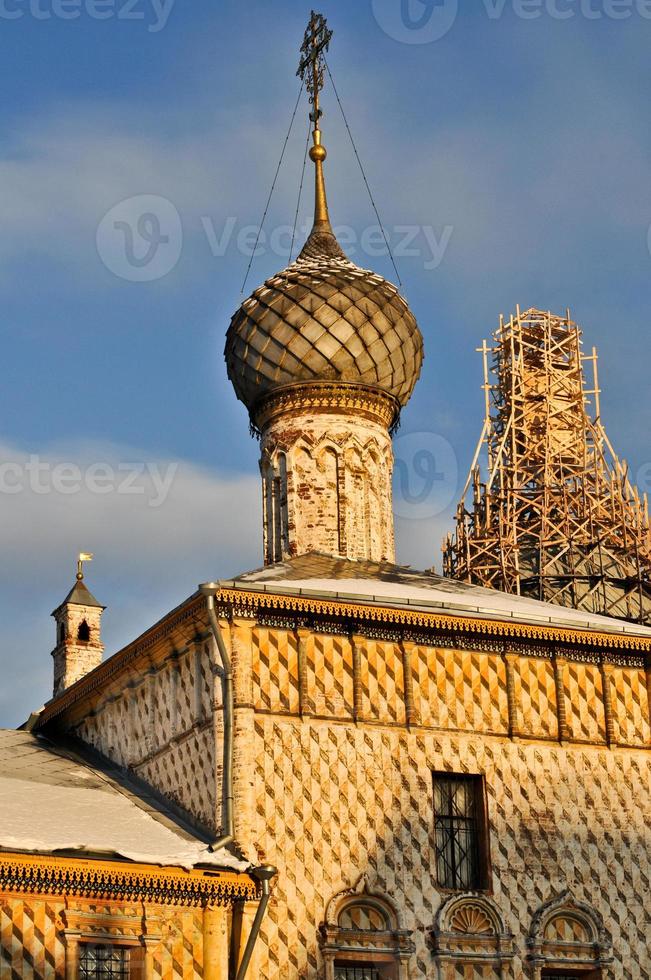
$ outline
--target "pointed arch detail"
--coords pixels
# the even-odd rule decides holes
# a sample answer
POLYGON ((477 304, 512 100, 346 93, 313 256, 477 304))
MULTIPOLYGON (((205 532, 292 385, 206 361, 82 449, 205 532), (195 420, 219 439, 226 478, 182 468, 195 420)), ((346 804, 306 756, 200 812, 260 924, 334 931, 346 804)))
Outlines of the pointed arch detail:
POLYGON ((575 898, 569 889, 544 902, 534 914, 527 939, 528 957, 535 980, 541 976, 544 969, 565 968, 585 972, 586 977, 601 977, 603 971, 612 961, 612 945, 600 914, 594 907, 575 898))
POLYGON ((411 939, 411 932, 402 927, 398 909, 389 897, 378 891, 370 889, 367 876, 363 874, 353 886, 334 895, 326 905, 324 921, 319 928, 319 942, 325 965, 325 980, 334 980, 336 967, 367 962, 380 968, 382 977, 388 980, 409 980, 408 964, 415 947, 411 939))

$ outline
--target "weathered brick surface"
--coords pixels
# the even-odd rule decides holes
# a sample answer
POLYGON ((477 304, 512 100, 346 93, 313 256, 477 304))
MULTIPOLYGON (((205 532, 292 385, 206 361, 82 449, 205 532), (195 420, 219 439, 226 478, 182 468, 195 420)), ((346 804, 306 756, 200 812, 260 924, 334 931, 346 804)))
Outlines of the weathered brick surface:
MULTIPOLYGON (((151 945, 153 974, 151 980, 197 980, 203 972, 203 934, 201 909, 145 906, 141 903, 119 903, 55 897, 49 899, 0 893, 0 979, 5 980, 62 980, 66 975, 66 954, 65 931, 74 919, 73 933, 78 929, 83 941, 106 942, 107 931, 112 939, 125 940, 135 949, 134 958, 141 949, 140 937, 147 929, 152 934, 151 945)), ((134 978, 146 976, 143 967, 137 968, 135 958, 131 969, 134 978)))
POLYGON ((317 935, 328 900, 366 874, 370 888, 393 899, 417 946, 408 974, 413 978, 439 977, 437 962, 425 939, 446 896, 437 886, 434 862, 432 771, 443 770, 484 774, 487 785, 491 843, 493 898, 515 943, 515 958, 503 968, 459 963, 454 976, 531 977, 526 941, 535 914, 546 901, 567 889, 602 916, 613 946, 614 964, 604 975, 619 980, 641 980, 651 975, 647 935, 651 922, 647 898, 651 884, 651 833, 644 815, 651 810, 651 755, 647 752, 649 707, 643 671, 633 664, 611 668, 615 725, 631 748, 607 748, 604 741, 603 686, 598 666, 581 660, 564 663, 560 672, 571 737, 577 741, 562 746, 553 740, 558 728, 555 677, 551 659, 514 656, 514 724, 524 737, 510 738, 505 658, 498 652, 406 645, 412 680, 414 726, 405 727, 404 648, 388 641, 257 627, 251 631, 255 738, 250 759, 256 787, 252 835, 279 870, 260 960, 260 980, 289 977, 313 980, 323 975, 317 935), (308 663, 302 685, 288 675, 295 660, 287 654, 302 645, 308 663), (294 707, 298 685, 302 715, 294 707), (360 661, 355 671, 353 647, 360 661))
POLYGON ((391 440, 386 425, 352 412, 316 414, 311 410, 280 415, 269 422, 262 430, 260 467, 263 481, 265 558, 267 562, 314 551, 351 558, 394 561, 395 555, 391 490, 393 459, 391 440))
POLYGON ((54 661, 54 695, 62 692, 101 663, 104 649, 100 636, 100 624, 102 609, 98 607, 69 604, 62 608, 57 621, 57 631, 62 626, 65 631, 64 638, 59 638, 56 646, 52 653, 54 661), (79 641, 79 629, 84 622, 89 630, 89 640, 79 641))
POLYGON ((265 841, 266 858, 280 868, 272 906, 262 934, 267 953, 261 960, 261 980, 289 977, 316 980, 320 967, 317 937, 328 899, 366 873, 371 888, 390 896, 398 906, 404 927, 412 930, 417 949, 411 965, 410 977, 437 977, 435 961, 424 939, 445 896, 437 887, 434 872, 432 770, 484 773, 487 782, 493 871, 493 897, 515 938, 516 954, 507 977, 525 977, 526 938, 535 912, 547 899, 567 889, 602 915, 612 940, 615 962, 609 976, 622 980, 643 980, 651 975, 648 898, 651 885, 651 834, 646 817, 651 808, 651 760, 646 753, 515 743, 505 739, 349 725, 262 716, 256 720, 256 835, 265 841))
MULTIPOLYGON (((271 616, 263 623, 244 617, 222 625, 233 657, 236 708, 234 773, 237 838, 252 860, 264 858, 280 868, 269 914, 263 929, 258 973, 260 980, 317 980, 322 968, 317 935, 328 901, 365 875, 370 886, 396 903, 402 926, 411 932, 417 948, 408 968, 411 979, 440 976, 426 936, 447 896, 437 886, 434 865, 432 770, 483 773, 487 786, 491 844, 493 900, 516 944, 513 958, 498 972, 482 963, 475 968, 484 976, 532 977, 527 958, 527 935, 542 905, 567 889, 603 918, 615 961, 604 975, 614 980, 640 980, 651 976, 648 899, 651 882, 651 764, 647 675, 638 655, 599 665, 599 657, 577 651, 555 661, 553 651, 503 651, 489 642, 434 646, 374 636, 275 625, 271 616)), ((77 725, 77 733, 117 760, 129 758, 136 771, 203 820, 213 813, 215 827, 220 824, 221 706, 213 681, 211 644, 202 642, 153 665, 149 674, 135 674, 77 725)), ((458 976, 473 976, 470 964, 458 965, 458 976)))
POLYGON ((73 734, 115 762, 131 769, 174 802, 185 808, 208 826, 217 827, 221 818, 216 787, 221 777, 221 758, 216 756, 213 726, 212 665, 208 644, 190 646, 142 674, 132 673, 119 693, 111 692, 98 698, 93 711, 80 720, 72 729, 73 734))

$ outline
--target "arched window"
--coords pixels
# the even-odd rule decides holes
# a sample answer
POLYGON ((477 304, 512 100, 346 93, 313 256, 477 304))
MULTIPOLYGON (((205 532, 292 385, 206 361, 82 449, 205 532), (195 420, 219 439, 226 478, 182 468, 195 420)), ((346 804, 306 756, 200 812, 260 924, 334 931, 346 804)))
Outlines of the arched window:
POLYGON ((532 976, 537 980, 548 977, 562 978, 566 976, 579 977, 583 980, 596 980, 606 975, 604 970, 612 962, 610 942, 599 913, 590 906, 575 899, 567 890, 541 906, 533 917, 531 928, 527 939, 528 959, 532 967, 532 976))
POLYGON ((66 634, 65 625, 63 622, 60 622, 58 628, 58 642, 63 643, 65 639, 66 634))
POLYGON ((499 978, 510 976, 510 962, 513 957, 513 936, 508 932, 501 913, 495 903, 487 897, 471 893, 453 896, 438 911, 434 927, 430 933, 431 942, 440 971, 440 976, 446 980, 473 980, 480 977, 488 976, 499 978))
POLYGON ((380 905, 372 904, 368 901, 353 901, 343 907, 338 916, 338 925, 340 929, 355 931, 372 932, 391 931, 391 924, 386 913, 380 905))
POLYGON ((320 926, 320 944, 325 966, 325 980, 408 980, 408 963, 414 948, 407 932, 400 929, 395 908, 387 898, 368 891, 364 877, 358 885, 335 896, 326 908, 326 921, 320 926))
POLYGON ((84 619, 79 625, 78 629, 77 636, 78 641, 84 643, 89 642, 90 638, 90 629, 86 620, 84 619))

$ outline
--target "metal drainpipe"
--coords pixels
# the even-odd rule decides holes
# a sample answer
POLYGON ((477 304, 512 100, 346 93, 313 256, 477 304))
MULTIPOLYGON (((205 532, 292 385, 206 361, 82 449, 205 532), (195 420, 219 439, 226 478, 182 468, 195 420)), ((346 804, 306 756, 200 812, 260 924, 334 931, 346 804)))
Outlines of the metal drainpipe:
POLYGON ((235 834, 233 800, 233 719, 234 707, 232 663, 224 641, 215 610, 215 594, 220 588, 220 583, 207 583, 199 586, 199 590, 206 598, 207 608, 210 627, 217 646, 221 662, 220 676, 222 691, 223 723, 222 799, 222 835, 210 844, 210 850, 215 851, 232 842, 235 834))
POLYGON ((236 976, 236 980, 245 980, 246 975, 270 897, 270 882, 277 873, 277 869, 270 865, 263 865, 251 870, 251 874, 262 884, 262 894, 242 958, 236 976))

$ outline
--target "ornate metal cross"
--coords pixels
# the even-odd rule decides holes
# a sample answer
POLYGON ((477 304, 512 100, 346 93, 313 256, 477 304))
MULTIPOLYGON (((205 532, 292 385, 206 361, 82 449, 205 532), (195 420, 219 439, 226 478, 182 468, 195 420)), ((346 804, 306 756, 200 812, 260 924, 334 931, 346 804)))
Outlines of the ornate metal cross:
POLYGON ((325 69, 324 54, 328 49, 333 32, 327 28, 327 22, 323 16, 312 10, 310 20, 306 30, 301 48, 301 60, 298 67, 297 74, 305 84, 309 94, 310 102, 314 108, 310 118, 318 127, 318 120, 321 114, 319 107, 319 95, 324 83, 324 73, 325 69))

